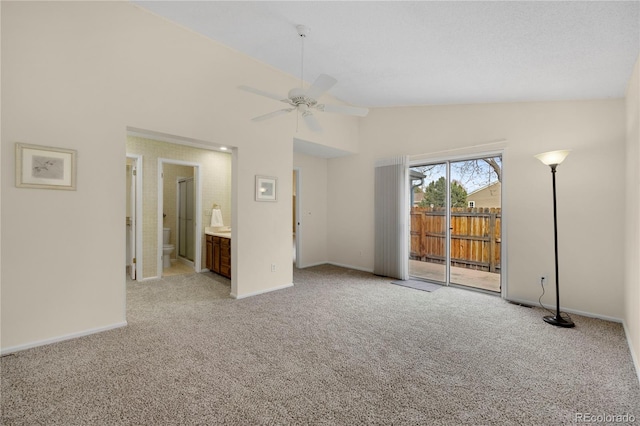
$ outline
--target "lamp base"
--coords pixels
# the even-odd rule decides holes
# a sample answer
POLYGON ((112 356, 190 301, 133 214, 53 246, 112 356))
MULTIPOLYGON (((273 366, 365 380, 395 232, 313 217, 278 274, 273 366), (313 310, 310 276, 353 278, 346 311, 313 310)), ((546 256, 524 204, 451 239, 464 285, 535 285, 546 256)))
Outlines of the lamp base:
POLYGON ((563 318, 559 315, 551 315, 547 316, 544 316, 543 319, 546 322, 555 326, 563 327, 568 328, 574 327, 575 325, 570 319, 568 320, 564 318, 563 318))

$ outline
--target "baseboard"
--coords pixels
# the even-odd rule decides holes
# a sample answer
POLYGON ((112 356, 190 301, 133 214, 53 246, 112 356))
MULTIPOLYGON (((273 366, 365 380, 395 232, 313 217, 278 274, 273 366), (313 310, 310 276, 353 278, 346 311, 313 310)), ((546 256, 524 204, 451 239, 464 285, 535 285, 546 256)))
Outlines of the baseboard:
POLYGON ((322 261, 323 262, 318 262, 302 266, 298 269, 303 269, 318 266, 326 265, 330 265, 344 268, 356 270, 364 272, 373 273, 373 269, 369 269, 350 265, 342 264, 334 262, 322 261))
POLYGON ((238 295, 232 292, 230 296, 235 299, 242 299, 267 293, 274 291, 281 290, 287 288, 292 287, 295 285, 292 283, 288 284, 287 284, 280 286, 271 288, 250 293, 241 295, 238 295))
POLYGON ((333 262, 326 262, 326 264, 345 268, 350 269, 371 273, 373 274, 373 269, 366 268, 355 266, 333 262))
POLYGON ((148 277, 144 278, 136 281, 142 282, 156 280, 160 279, 160 277, 156 276, 152 277, 148 277))
MULTIPOLYGON (((561 307, 561 311, 564 312, 583 316, 593 318, 619 323, 623 323, 623 320, 620 318, 597 314, 592 313, 578 310, 561 307)), ((506 297, 505 300, 512 302, 535 307, 539 307, 541 305, 536 301, 532 301, 524 299, 506 297)), ((552 311, 555 311, 556 307, 555 305, 542 304, 544 307, 552 311)))
POLYGON ((640 363, 637 355, 634 351, 634 346, 633 346, 631 337, 625 321, 623 320, 622 324, 625 332, 625 334, 630 351, 633 362, 637 376, 640 384, 640 363))
POLYGON ((91 329, 80 332, 65 335, 21 345, 0 349, 0 355, 4 355, 17 352, 36 347, 64 341, 73 339, 118 328, 127 326, 127 321, 116 323, 108 326, 91 329))
POLYGON ((301 266, 299 269, 303 269, 312 267, 319 266, 327 264, 328 263, 324 261, 322 262, 318 262, 301 266))

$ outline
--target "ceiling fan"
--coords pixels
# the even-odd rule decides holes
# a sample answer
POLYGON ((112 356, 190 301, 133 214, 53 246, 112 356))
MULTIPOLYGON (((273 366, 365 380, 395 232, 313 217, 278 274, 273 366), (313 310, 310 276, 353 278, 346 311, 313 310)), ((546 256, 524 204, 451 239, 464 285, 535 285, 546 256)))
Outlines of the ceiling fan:
POLYGON ((302 42, 301 67, 301 82, 300 87, 294 88, 289 91, 286 97, 275 94, 247 86, 239 86, 238 88, 245 91, 279 101, 288 104, 289 108, 282 109, 259 116, 253 118, 252 121, 258 122, 294 111, 298 111, 309 128, 315 132, 321 132, 322 129, 315 116, 313 110, 364 117, 368 112, 367 108, 338 105, 322 104, 318 102, 318 98, 334 86, 338 82, 334 78, 325 74, 321 74, 308 89, 304 90, 304 81, 303 77, 304 67, 304 40, 310 30, 305 25, 298 25, 296 28, 302 42))

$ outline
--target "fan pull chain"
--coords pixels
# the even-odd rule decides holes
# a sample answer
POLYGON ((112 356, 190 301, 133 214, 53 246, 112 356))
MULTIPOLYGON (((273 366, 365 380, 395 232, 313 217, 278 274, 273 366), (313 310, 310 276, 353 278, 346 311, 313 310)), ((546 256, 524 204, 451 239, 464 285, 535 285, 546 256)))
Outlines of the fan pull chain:
MULTIPOLYGON (((304 89, 304 41, 306 37, 306 35, 304 32, 300 32, 301 42, 301 60, 300 87, 303 91, 304 89)), ((296 107, 296 133, 298 133, 299 129, 299 123, 300 113, 296 107)))
POLYGON ((301 89, 304 89, 304 40, 306 36, 305 34, 300 34, 301 40, 301 78, 300 85, 301 89))

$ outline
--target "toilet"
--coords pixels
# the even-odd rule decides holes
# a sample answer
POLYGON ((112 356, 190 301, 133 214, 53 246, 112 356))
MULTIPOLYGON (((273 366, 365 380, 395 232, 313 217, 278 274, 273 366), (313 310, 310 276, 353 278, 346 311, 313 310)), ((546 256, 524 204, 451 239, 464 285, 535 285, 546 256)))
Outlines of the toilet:
POLYGON ((171 228, 163 228, 163 268, 167 268, 171 267, 171 261, 170 257, 174 250, 174 245, 170 244, 169 245, 170 239, 171 228))

